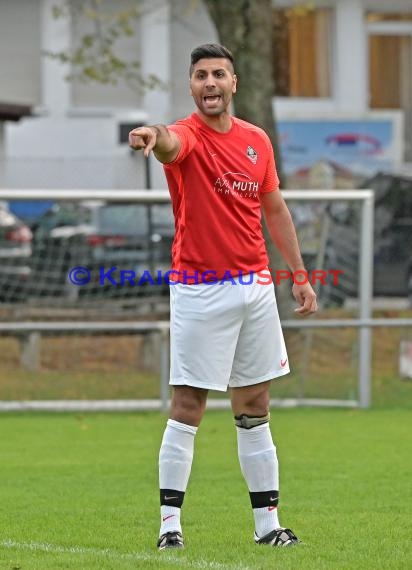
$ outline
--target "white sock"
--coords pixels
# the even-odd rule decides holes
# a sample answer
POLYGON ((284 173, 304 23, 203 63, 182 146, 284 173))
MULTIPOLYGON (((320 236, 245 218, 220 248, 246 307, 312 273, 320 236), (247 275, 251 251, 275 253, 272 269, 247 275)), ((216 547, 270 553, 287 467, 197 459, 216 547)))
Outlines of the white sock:
POLYGON ((280 526, 277 508, 279 484, 279 472, 277 455, 268 423, 249 429, 237 427, 238 452, 241 469, 250 493, 253 509, 256 535, 262 537, 280 526))
POLYGON ((161 520, 161 526, 159 536, 167 532, 176 531, 182 532, 180 518, 181 508, 166 505, 162 505, 160 508, 161 520))
POLYGON ((180 513, 190 474, 193 457, 194 445, 194 439, 198 428, 169 419, 164 433, 159 455, 159 475, 161 506, 161 524, 159 536, 170 531, 181 531, 180 513))

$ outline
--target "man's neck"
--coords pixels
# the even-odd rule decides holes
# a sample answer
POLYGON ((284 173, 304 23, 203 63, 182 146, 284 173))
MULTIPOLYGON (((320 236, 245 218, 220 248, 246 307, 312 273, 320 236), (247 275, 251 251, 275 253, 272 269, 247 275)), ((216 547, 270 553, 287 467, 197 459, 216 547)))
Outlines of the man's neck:
POLYGON ((221 115, 211 116, 206 115, 199 110, 196 111, 202 121, 209 127, 218 132, 224 133, 229 131, 232 127, 232 119, 230 114, 226 112, 219 114, 221 115))

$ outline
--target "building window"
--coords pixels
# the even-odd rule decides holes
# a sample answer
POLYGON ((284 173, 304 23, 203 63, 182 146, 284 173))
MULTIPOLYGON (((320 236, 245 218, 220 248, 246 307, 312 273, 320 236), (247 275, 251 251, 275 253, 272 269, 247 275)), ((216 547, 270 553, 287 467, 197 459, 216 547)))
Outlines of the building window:
POLYGON ((390 13, 368 12, 366 16, 366 21, 369 26, 369 72, 370 108, 402 109, 410 113, 412 109, 412 92, 411 88, 412 74, 412 13, 390 13))
POLYGON ((287 97, 305 97, 322 98, 331 96, 332 25, 332 8, 315 8, 308 5, 285 9, 274 9, 273 13, 274 29, 274 65, 275 95, 287 97))
POLYGON ((406 13, 408 12, 403 13, 383 12, 368 12, 366 15, 366 23, 387 22, 400 22, 404 21, 408 22, 412 22, 412 13, 406 13))
POLYGON ((409 12, 398 13, 390 12, 367 12, 366 17, 366 23, 369 37, 368 41, 369 61, 369 104, 371 109, 395 109, 401 111, 404 124, 404 160, 412 162, 412 11, 410 6, 409 12))
POLYGON ((410 85, 412 77, 411 71, 412 65, 412 38, 408 35, 372 35, 369 39, 369 62, 370 108, 400 109, 411 105, 412 94, 410 85))

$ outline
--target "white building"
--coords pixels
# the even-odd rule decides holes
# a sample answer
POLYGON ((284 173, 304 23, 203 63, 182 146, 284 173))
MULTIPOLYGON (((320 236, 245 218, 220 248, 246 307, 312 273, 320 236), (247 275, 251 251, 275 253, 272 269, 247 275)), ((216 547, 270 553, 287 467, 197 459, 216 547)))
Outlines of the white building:
MULTIPOLYGON (((0 187, 74 187, 118 188, 145 187, 145 169, 141 155, 132 155, 125 143, 120 141, 120 132, 140 123, 170 122, 191 112, 194 107, 188 92, 188 62, 191 49, 199 44, 217 40, 217 35, 201 0, 147 0, 147 9, 137 24, 135 36, 122 46, 123 53, 134 59, 139 58, 144 72, 155 74, 170 85, 170 90, 149 91, 141 97, 124 85, 114 87, 69 82, 64 79, 69 70, 50 58, 42 55, 44 51, 70 50, 82 31, 68 18, 54 19, 51 9, 62 0, 0 0, 0 102, 32 106, 35 116, 23 118, 18 123, 6 122, 1 132, 0 187)), ((374 154, 374 161, 366 170, 399 163, 412 158, 412 0, 315 0, 313 11, 307 8, 289 13, 288 8, 297 4, 291 0, 277 0, 274 21, 276 37, 274 49, 274 66, 278 92, 273 101, 278 119, 284 123, 283 146, 290 159, 289 169, 296 173, 325 156, 301 157, 309 150, 295 144, 291 138, 303 125, 319 131, 319 125, 331 124, 334 135, 325 138, 330 153, 355 148, 360 173, 374 154), (374 143, 382 126, 384 143, 374 143), (378 133, 375 137, 370 134, 368 125, 378 133)), ((153 187, 165 187, 162 171, 153 164, 153 187)), ((124 4, 123 0, 105 0, 114 7, 124 4)), ((352 151, 351 168, 357 170, 352 151)))

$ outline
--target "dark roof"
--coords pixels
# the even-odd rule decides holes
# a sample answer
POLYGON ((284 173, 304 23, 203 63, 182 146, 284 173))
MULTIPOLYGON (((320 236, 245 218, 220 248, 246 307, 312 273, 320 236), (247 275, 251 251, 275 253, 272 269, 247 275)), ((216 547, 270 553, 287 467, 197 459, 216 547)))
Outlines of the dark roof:
POLYGON ((31 106, 15 104, 5 103, 0 103, 0 121, 19 121, 22 117, 29 116, 33 115, 31 106))

